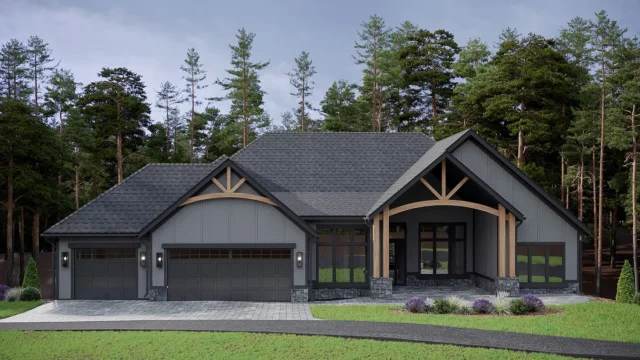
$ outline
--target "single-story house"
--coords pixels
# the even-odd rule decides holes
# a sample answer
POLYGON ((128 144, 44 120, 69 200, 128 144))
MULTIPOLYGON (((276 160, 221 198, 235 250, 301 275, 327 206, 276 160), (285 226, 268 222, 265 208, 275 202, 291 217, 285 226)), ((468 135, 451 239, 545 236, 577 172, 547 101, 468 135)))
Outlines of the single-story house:
POLYGON ((588 228, 476 133, 468 130, 436 142, 422 133, 271 133, 262 136, 237 154, 204 164, 149 164, 43 233, 53 241, 55 253, 55 293, 57 299, 134 299, 165 300, 303 301, 368 296, 389 297, 397 286, 433 286, 446 285, 477 286, 493 291, 507 291, 512 295, 523 293, 579 293, 581 276, 581 236, 591 234, 588 228))

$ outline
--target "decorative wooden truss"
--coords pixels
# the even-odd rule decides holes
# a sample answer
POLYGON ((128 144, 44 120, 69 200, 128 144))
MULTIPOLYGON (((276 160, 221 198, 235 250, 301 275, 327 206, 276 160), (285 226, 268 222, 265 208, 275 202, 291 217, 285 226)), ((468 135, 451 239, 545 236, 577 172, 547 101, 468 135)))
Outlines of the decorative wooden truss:
POLYGON ((219 199, 242 199, 255 201, 264 203, 275 206, 279 206, 269 198, 253 194, 239 193, 235 192, 240 188, 240 186, 246 182, 246 178, 241 178, 233 187, 231 183, 231 168, 227 165, 226 172, 226 186, 221 183, 214 176, 211 181, 223 192, 219 193, 205 194, 191 197, 182 203, 181 206, 183 206, 197 202, 206 200, 219 199))

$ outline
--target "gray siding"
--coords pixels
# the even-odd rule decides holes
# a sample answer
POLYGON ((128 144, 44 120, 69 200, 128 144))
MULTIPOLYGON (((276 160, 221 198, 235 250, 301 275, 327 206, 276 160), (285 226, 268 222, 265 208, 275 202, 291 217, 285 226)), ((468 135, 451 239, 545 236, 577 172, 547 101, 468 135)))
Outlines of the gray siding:
POLYGON ((474 211, 475 223, 475 272, 488 277, 493 278, 497 275, 497 219, 494 215, 479 211, 474 211))
MULTIPOLYGON (((79 238, 63 238, 59 240, 58 251, 58 258, 53 260, 58 262, 58 299, 73 299, 73 269, 75 261, 73 250, 69 248, 69 243, 85 243, 89 244, 96 243, 107 243, 114 244, 120 241, 140 241, 136 238, 132 238, 127 240, 117 239, 93 238, 95 239, 79 238), (61 252, 69 252, 70 256, 69 266, 65 268, 61 266, 61 252)), ((147 294, 147 269, 142 267, 138 266, 138 298, 144 298, 147 294)), ((137 257, 139 257, 139 252, 147 250, 143 243, 138 250, 137 248, 137 257)), ((149 263, 146 267, 150 267, 149 263)))
MULTIPOLYGON (((565 243, 566 251, 566 280, 578 280, 578 235, 577 230, 535 194, 519 180, 513 176, 496 161, 472 141, 466 141, 454 151, 453 155, 504 198, 524 214, 525 220, 517 228, 517 242, 560 242, 565 243)), ((475 264, 479 267, 478 258, 475 264)))
MULTIPOLYGON (((283 215, 278 209, 271 205, 255 201, 240 199, 217 199, 203 201, 190 204, 182 208, 159 227, 152 232, 152 253, 163 252, 162 244, 192 243, 199 244, 228 244, 231 248, 234 244, 245 243, 293 243, 297 245, 293 252, 306 252, 306 234, 298 226, 283 215)), ((164 269, 157 269, 154 264, 152 272, 153 286, 165 286, 164 269)), ((293 262, 294 274, 294 285, 306 285, 304 267, 298 268, 293 262)), ((211 184, 203 191, 207 193, 221 192, 215 184, 211 184)), ((248 185, 243 184, 237 192, 256 193, 248 185)), ((221 184, 226 184, 226 175, 220 179, 221 184)))

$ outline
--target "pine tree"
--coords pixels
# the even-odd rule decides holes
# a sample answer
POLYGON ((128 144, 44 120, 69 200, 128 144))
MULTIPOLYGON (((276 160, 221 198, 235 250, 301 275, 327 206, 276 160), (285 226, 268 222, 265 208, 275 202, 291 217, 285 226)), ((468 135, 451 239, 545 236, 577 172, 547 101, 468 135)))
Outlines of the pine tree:
POLYGON ((161 83, 160 90, 155 92, 157 93, 155 106, 160 109, 165 111, 165 115, 164 124, 165 124, 164 131, 166 144, 165 145, 167 154, 170 154, 172 147, 172 135, 176 126, 176 119, 175 112, 178 110, 177 105, 185 101, 177 87, 168 81, 166 81, 161 83))
POLYGON ((218 79, 216 83, 229 93, 223 98, 213 98, 217 101, 226 100, 231 100, 230 118, 242 123, 243 135, 243 148, 256 136, 256 129, 264 128, 269 125, 268 117, 264 117, 264 111, 262 107, 264 103, 263 98, 265 94, 261 87, 258 72, 265 69, 270 62, 252 62, 251 57, 252 46, 256 34, 248 32, 243 28, 238 30, 236 37, 238 41, 237 45, 230 45, 232 55, 231 60, 231 69, 226 70, 229 76, 222 80, 218 79))
POLYGON ((44 114, 54 118, 54 123, 57 122, 60 134, 64 133, 65 119, 70 109, 73 107, 78 96, 75 90, 79 84, 75 82, 74 77, 70 70, 61 69, 54 71, 51 77, 49 85, 45 87, 46 91, 44 98, 44 114), (56 122, 55 117, 59 118, 56 122))
POLYGON ((197 91, 208 86, 207 84, 203 84, 204 80, 206 80, 206 70, 204 70, 204 65, 200 61, 200 56, 193 47, 187 50, 187 57, 184 64, 179 68, 187 74, 182 78, 186 80, 186 86, 185 91, 187 95, 187 98, 191 100, 191 106, 189 126, 190 126, 190 147, 189 160, 193 162, 196 154, 194 150, 195 140, 195 122, 196 112, 195 107, 202 104, 197 99, 197 91))
POLYGON ((51 65, 55 60, 51 55, 52 52, 49 48, 48 43, 44 42, 44 40, 37 36, 31 36, 28 40, 27 48, 29 65, 28 76, 33 82, 34 104, 34 116, 39 119, 40 117, 40 110, 39 105, 40 95, 39 90, 40 86, 47 78, 49 73, 55 69, 59 64, 51 65))
POLYGON ((39 276, 36 264, 33 257, 29 259, 26 271, 22 283, 22 288, 31 287, 35 288, 40 290, 40 283, 39 276))
POLYGON ((617 283, 616 302, 621 303, 625 303, 629 304, 633 303, 634 296, 636 292, 634 288, 634 275, 630 263, 626 260, 625 260, 617 283))
POLYGON ((30 94, 30 89, 28 85, 28 52, 23 43, 15 39, 12 39, 0 48, 0 84, 2 84, 0 96, 9 99, 27 101, 30 94))
POLYGON ((383 97, 381 79, 383 72, 383 53, 389 48, 389 36, 392 29, 388 28, 383 20, 380 16, 373 14, 368 21, 361 24, 362 30, 358 32, 359 42, 355 43, 356 54, 354 58, 356 65, 365 65, 363 72, 363 82, 361 93, 365 95, 370 105, 368 111, 371 121, 371 131, 382 132, 382 117, 383 97))
POLYGON ((312 95, 315 83, 311 79, 316 72, 308 53, 303 50, 299 57, 294 59, 296 66, 292 72, 287 74, 290 78, 290 84, 295 88, 295 92, 290 94, 299 99, 298 103, 299 107, 295 109, 298 117, 301 131, 305 132, 305 118, 308 119, 308 110, 313 110, 313 108, 308 101, 308 97, 312 95))
POLYGON ((348 132, 353 131, 366 131, 369 127, 368 120, 364 117, 363 104, 356 99, 356 94, 357 84, 349 83, 345 80, 340 80, 333 83, 326 93, 324 99, 320 102, 321 110, 324 115, 323 130, 328 131, 348 132))

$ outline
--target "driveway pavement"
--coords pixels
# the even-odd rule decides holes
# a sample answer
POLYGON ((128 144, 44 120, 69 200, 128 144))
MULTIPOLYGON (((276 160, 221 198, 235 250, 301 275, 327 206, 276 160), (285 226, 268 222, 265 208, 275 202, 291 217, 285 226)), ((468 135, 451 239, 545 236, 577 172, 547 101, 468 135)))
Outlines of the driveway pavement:
POLYGON ((113 300, 63 300, 48 303, 26 312, 0 321, 0 323, 5 322, 83 322, 106 321, 159 320, 313 320, 309 304, 245 302, 202 301, 184 302, 153 302, 142 300, 127 301, 113 300))

